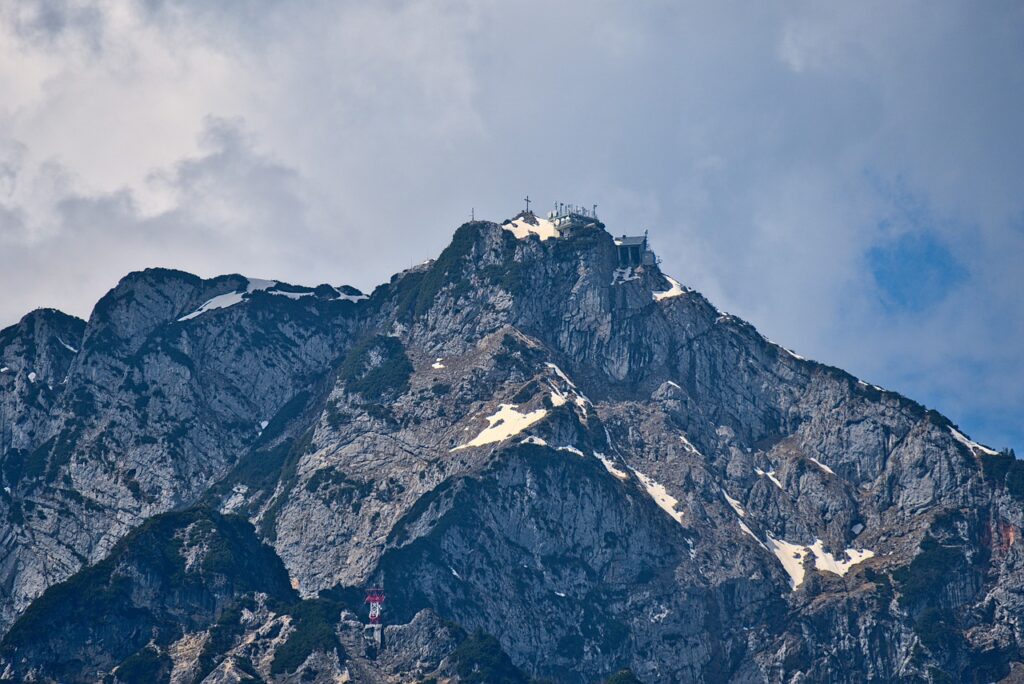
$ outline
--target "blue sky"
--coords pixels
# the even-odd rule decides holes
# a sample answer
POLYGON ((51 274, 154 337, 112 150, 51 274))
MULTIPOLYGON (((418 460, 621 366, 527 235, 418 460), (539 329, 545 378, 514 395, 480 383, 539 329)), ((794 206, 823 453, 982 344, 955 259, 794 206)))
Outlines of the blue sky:
POLYGON ((82 316, 127 271, 160 264, 209 276, 230 271, 303 283, 351 283, 365 289, 439 252, 469 212, 499 221, 515 212, 527 192, 543 206, 556 200, 598 205, 611 231, 649 229, 665 270, 785 345, 939 409, 984 444, 1024 448, 1024 130, 1024 5, 1018 2, 715 3, 566 1, 560 3, 433 0, 211 3, 194 0, 27 0, 0 5, 0 324, 10 323, 35 306, 55 306, 82 316))

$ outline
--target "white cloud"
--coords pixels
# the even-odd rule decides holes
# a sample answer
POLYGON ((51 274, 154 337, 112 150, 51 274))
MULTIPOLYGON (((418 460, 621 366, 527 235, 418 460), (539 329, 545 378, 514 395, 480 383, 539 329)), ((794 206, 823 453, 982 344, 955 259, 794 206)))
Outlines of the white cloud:
POLYGON ((1010 417, 1024 410, 1024 364, 1014 340, 1024 335, 1024 243, 1024 137, 1019 119, 1024 90, 1024 14, 1016 7, 949 2, 765 5, 727 4, 428 1, 223 4, 181 0, 25 2, 0 7, 0 286, 16 294, 0 304, 0 320, 11 321, 35 305, 57 305, 80 314, 126 271, 160 263, 210 275, 229 271, 302 282, 351 282, 365 288, 439 251, 470 210, 499 220, 514 212, 524 191, 545 200, 596 202, 613 232, 648 227, 667 270, 791 348, 937 405, 980 441, 1024 440, 1010 417), (886 309, 866 256, 898 232, 925 231, 955 257, 967 275, 956 287, 919 312, 886 309))

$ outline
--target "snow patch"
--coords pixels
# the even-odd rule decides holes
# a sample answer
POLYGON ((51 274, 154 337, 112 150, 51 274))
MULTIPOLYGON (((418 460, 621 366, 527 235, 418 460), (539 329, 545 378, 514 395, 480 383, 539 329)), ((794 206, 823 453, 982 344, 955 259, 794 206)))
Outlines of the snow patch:
POLYGON ((614 463, 606 456, 602 453, 594 452, 594 456, 602 463, 608 472, 617 478, 624 481, 629 479, 628 473, 615 467, 614 463))
POLYGON ((31 383, 35 383, 37 379, 37 373, 33 371, 28 373, 28 379, 31 383))
POLYGON ((245 294, 250 294, 254 292, 268 289, 277 285, 277 281, 256 279, 247 279, 247 287, 243 290, 216 296, 208 300, 193 312, 177 319, 180 322, 193 319, 211 310, 227 308, 242 302, 245 294))
POLYGON ((775 471, 764 471, 759 468, 755 468, 755 473, 759 476, 766 477, 776 485, 780 490, 784 489, 782 484, 775 476, 775 471))
POLYGON ((818 570, 827 571, 842 576, 846 574, 851 567, 876 555, 873 551, 864 549, 846 549, 844 553, 850 559, 846 561, 839 561, 830 553, 824 551, 823 543, 819 538, 808 548, 815 555, 815 566, 818 570))
POLYGON ((60 344, 65 348, 71 352, 76 354, 80 351, 68 344, 58 337, 57 339, 60 344))
POLYGON ((736 513, 739 517, 745 517, 746 513, 742 506, 738 500, 734 499, 728 494, 724 488, 722 488, 721 491, 723 495, 726 500, 736 513))
POLYGON ((291 299, 296 300, 300 298, 312 295, 314 293, 311 291, 301 292, 297 292, 273 290, 267 289, 268 293, 279 296, 284 296, 291 299))
POLYGON ((344 293, 339 292, 339 299, 344 301, 357 302, 369 299, 369 295, 364 294, 356 295, 352 295, 344 293))
POLYGON ((653 301, 659 302, 664 300, 682 295, 684 292, 683 286, 678 282, 669 276, 663 274, 663 277, 668 280, 671 286, 669 290, 657 292, 652 292, 653 301))
POLYGON ((973 452, 980 451, 985 454, 994 456, 999 455, 999 452, 991 449, 971 440, 955 429, 949 426, 949 430, 954 438, 973 452))
POLYGON ((585 457, 585 454, 579 449, 574 446, 568 445, 570 446, 563 446, 557 447, 557 451, 566 451, 572 453, 581 457, 585 457))
POLYGON ((527 237, 531 234, 537 235, 541 241, 552 238, 556 238, 560 237, 560 233, 552 222, 542 218, 534 217, 536 224, 531 223, 522 218, 503 225, 504 229, 509 231, 518 239, 523 239, 527 237))
POLYGON ((655 502, 674 519, 681 524, 683 524, 683 514, 675 509, 679 501, 669 494, 663 485, 637 470, 632 469, 648 493, 655 502))
POLYGON ((547 446, 547 442, 541 438, 534 436, 529 436, 520 441, 520 444, 530 444, 540 446, 547 446))
POLYGON ((442 363, 443 359, 444 358, 438 357, 435 361, 431 366, 434 369, 439 370, 447 367, 442 363))
POLYGON ((846 574, 851 567, 877 555, 872 550, 847 548, 844 553, 850 560, 838 560, 830 553, 826 552, 822 541, 818 539, 810 546, 803 546, 776 539, 769 534, 767 538, 768 543, 790 577, 792 590, 795 590, 803 581, 805 574, 803 562, 808 555, 813 555, 815 559, 815 568, 821 571, 829 572, 842 576, 846 574))
POLYGON ((451 451, 499 442, 517 434, 544 418, 548 414, 546 409, 538 409, 525 414, 516 410, 516 404, 500 404, 497 412, 486 418, 489 425, 473 439, 465 444, 455 447, 451 451))
POLYGON ((461 580, 462 580, 462 578, 459 574, 453 567, 449 566, 449 569, 451 573, 456 579, 461 580))
POLYGON ((738 521, 739 526, 743 533, 749 536, 756 541, 758 545, 765 549, 766 551, 770 551, 766 545, 758 538, 744 522, 738 521))
POLYGON ((806 547, 789 543, 783 540, 777 540, 769 534, 766 539, 770 549, 776 556, 790 577, 791 587, 794 591, 802 583, 805 573, 803 562, 809 552, 806 547))
POLYGON ((640 275, 636 273, 634 269, 630 267, 619 267, 613 273, 613 277, 611 285, 615 285, 637 280, 640 280, 640 275))
POLYGON ((673 381, 669 380, 668 382, 667 380, 667 384, 677 389, 682 390, 681 386, 673 381))
POLYGON ((549 363, 544 364, 550 369, 554 371, 556 375, 572 388, 576 390, 576 386, 560 368, 556 364, 548 362, 549 363))
POLYGON ((5 366, 1 367, 0 368, 0 373, 4 373, 9 372, 9 367, 5 366))
POLYGON ((830 468, 822 463, 818 460, 810 456, 809 460, 815 464, 821 469, 831 475, 835 475, 834 471, 830 468))
POLYGON ((702 454, 696 448, 688 439, 682 432, 679 436, 687 450, 691 452, 700 456, 702 454))
POLYGON ((563 382, 570 388, 571 392, 564 392, 551 385, 552 389, 552 393, 551 398, 553 405, 557 407, 565 404, 571 396, 574 404, 582 411, 585 417, 587 414, 587 406, 590 402, 588 398, 579 392, 575 384, 558 366, 553 363, 544 364, 563 382))

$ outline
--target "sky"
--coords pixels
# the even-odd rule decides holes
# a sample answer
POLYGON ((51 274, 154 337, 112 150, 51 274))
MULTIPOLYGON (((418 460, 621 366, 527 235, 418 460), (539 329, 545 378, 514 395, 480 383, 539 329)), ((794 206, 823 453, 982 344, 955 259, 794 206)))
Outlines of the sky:
POLYGON ((778 2, 404 0, 210 3, 205 0, 0 0, 0 327, 36 307, 55 307, 82 317, 125 273, 151 266, 177 267, 206 277, 230 272, 303 284, 350 284, 368 290, 400 270, 437 255, 468 215, 500 221, 518 211, 527 192, 542 209, 557 201, 594 205, 612 233, 647 231, 666 271, 785 346, 937 408, 983 444, 1024 450, 1024 4, 1018 1, 778 2))

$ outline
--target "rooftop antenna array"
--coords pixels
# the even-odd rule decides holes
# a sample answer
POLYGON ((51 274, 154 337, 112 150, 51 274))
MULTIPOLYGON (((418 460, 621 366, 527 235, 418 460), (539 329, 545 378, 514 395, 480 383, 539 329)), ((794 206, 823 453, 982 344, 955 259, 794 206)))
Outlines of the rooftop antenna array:
POLYGON ((584 219, 594 221, 598 221, 597 210, 597 204, 592 205, 592 208, 588 208, 581 205, 577 205, 569 203, 555 202, 553 211, 549 213, 549 218, 584 219))

